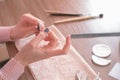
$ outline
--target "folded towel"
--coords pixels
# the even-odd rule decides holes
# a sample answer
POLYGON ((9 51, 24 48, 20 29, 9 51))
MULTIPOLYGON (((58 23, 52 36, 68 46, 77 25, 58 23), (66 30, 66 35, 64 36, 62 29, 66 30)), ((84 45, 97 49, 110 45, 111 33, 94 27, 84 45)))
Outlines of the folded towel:
MULTIPOLYGON (((38 61, 28 65, 29 68, 32 74, 35 79, 36 80, 75 80, 76 78, 76 73, 79 71, 85 74, 86 74, 89 79, 89 80, 93 80, 95 78, 96 74, 93 70, 87 63, 80 55, 81 54, 77 52, 73 46, 71 46, 68 53, 65 55, 56 56, 46 59, 38 61)), ((59 38, 60 40, 60 45, 56 48, 62 48, 63 44, 64 46, 65 40, 65 39, 61 32, 53 25, 48 28, 53 31, 59 38)), ((17 41, 16 40, 15 44, 19 51, 29 40, 30 40, 35 36, 31 36, 31 37, 17 41)), ((46 42, 42 42, 44 43, 46 42)), ((41 44, 43 45, 45 44, 41 44)))

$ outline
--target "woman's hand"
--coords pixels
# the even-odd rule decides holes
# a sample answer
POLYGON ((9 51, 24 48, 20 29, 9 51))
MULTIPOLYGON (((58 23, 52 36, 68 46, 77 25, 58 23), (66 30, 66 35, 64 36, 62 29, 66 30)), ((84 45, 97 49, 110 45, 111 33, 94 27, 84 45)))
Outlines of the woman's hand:
POLYGON ((26 37, 32 34, 36 33, 38 24, 43 28, 44 28, 44 24, 43 21, 42 21, 39 19, 35 17, 30 14, 25 14, 23 15, 22 15, 20 19, 16 25, 11 29, 11 34, 10 35, 12 40, 15 40, 26 37))
POLYGON ((52 31, 50 31, 47 33, 43 31, 42 30, 39 34, 26 45, 21 49, 22 50, 18 52, 14 58, 18 61, 24 66, 25 66, 30 63, 35 61, 44 59, 54 56, 65 54, 68 52, 71 42, 71 39, 69 35, 66 39, 66 42, 64 46, 63 45, 63 49, 56 49, 54 48, 58 46, 58 39, 52 31), (39 43, 43 40, 49 41, 50 42, 46 45, 41 47, 37 45, 39 45, 39 43))

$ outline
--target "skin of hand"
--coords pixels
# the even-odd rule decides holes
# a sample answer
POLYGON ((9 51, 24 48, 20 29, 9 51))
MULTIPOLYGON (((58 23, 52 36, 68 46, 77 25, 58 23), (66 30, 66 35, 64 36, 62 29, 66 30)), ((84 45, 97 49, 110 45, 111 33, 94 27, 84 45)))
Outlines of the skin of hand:
POLYGON ((11 40, 15 40, 29 36, 32 34, 36 33, 37 29, 38 22, 39 24, 43 29, 44 27, 44 22, 39 19, 28 13, 25 14, 23 14, 20 18, 20 19, 16 25, 11 29, 11 33, 10 34, 11 40))
POLYGON ((54 56, 65 54, 67 53, 70 47, 71 43, 71 37, 69 36, 66 37, 66 42, 62 49, 55 49, 56 46, 58 46, 58 40, 55 35, 52 31, 50 31, 47 33, 43 31, 41 31, 38 35, 27 44, 21 49, 22 50, 18 52, 14 58, 24 66, 24 67, 30 63, 40 60, 41 60, 54 56), (37 45, 39 45, 39 43, 43 40, 49 41, 50 42, 46 45, 41 47, 37 45))

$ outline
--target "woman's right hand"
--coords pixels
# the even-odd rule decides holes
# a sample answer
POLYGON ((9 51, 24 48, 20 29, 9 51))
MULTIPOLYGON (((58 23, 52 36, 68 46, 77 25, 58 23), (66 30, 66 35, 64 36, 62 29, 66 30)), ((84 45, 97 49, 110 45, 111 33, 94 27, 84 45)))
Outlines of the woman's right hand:
POLYGON ((70 36, 67 36, 66 38, 66 42, 62 49, 55 49, 56 46, 58 46, 58 39, 55 34, 51 31, 47 32, 49 33, 43 31, 42 30, 39 34, 26 45, 21 49, 22 50, 18 52, 14 58, 24 66, 25 66, 30 63, 40 60, 41 60, 54 56, 65 54, 67 53, 70 47, 71 41, 71 40, 70 36), (39 44, 42 40, 46 40, 50 42, 46 45, 41 47, 37 45, 39 45, 39 44))

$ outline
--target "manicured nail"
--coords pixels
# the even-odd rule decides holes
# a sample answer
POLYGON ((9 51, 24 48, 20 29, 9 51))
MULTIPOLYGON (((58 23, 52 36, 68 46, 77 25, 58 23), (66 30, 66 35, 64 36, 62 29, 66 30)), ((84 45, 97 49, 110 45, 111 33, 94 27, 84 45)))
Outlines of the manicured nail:
POLYGON ((47 33, 49 32, 49 29, 47 28, 43 31, 47 33))

